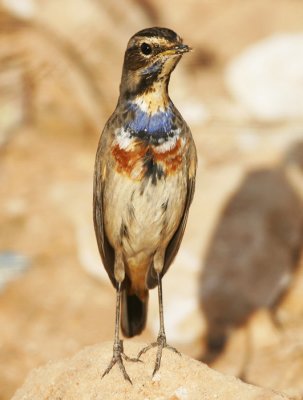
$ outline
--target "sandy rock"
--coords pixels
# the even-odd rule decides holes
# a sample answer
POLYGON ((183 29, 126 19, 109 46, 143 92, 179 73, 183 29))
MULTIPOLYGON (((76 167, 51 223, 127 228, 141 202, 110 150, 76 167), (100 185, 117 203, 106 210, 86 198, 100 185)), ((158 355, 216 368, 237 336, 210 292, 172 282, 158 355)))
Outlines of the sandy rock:
MULTIPOLYGON (((107 376, 101 379, 101 375, 111 357, 112 351, 112 342, 102 344, 86 348, 72 358, 56 362, 52 362, 41 368, 34 370, 29 376, 22 388, 17 391, 12 400, 61 399, 67 400, 78 399, 122 399, 129 400, 142 399, 146 400, 159 399, 165 400, 226 399, 230 400, 235 399, 267 399, 286 399, 287 397, 269 390, 246 384, 233 377, 225 376, 212 370, 205 365, 184 355, 180 356, 172 352, 165 350, 163 355, 161 369, 152 380, 151 376, 155 359, 155 351, 151 351, 142 358, 143 363, 137 363, 127 362, 126 368, 133 381, 133 385, 124 380, 116 365, 107 376)), ((132 356, 136 355, 143 344, 127 342, 125 347, 126 353, 132 356)))
POLYGON ((227 85, 234 96, 253 116, 261 120, 277 120, 285 118, 298 118, 303 116, 303 97, 302 93, 303 65, 303 34, 282 34, 272 36, 248 48, 229 64, 225 77, 227 85))

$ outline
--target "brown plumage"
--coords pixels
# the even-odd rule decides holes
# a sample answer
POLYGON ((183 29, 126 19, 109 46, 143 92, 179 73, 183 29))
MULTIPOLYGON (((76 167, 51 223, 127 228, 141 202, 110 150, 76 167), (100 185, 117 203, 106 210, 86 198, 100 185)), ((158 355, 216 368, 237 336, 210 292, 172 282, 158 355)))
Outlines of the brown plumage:
POLYGON ((99 249, 104 266, 117 292, 115 338, 113 359, 104 374, 108 373, 114 364, 118 363, 125 378, 130 381, 122 362, 123 348, 119 335, 120 311, 121 309, 121 327, 125 336, 130 337, 140 333, 145 327, 147 311, 148 291, 158 285, 160 316, 160 330, 157 341, 141 351, 139 356, 153 346, 159 347, 154 373, 160 368, 162 349, 167 346, 164 328, 161 279, 171 264, 178 250, 183 236, 189 209, 194 193, 196 167, 196 151, 190 130, 168 96, 168 86, 170 74, 184 53, 190 50, 174 32, 164 28, 150 28, 139 32, 130 39, 125 55, 120 91, 120 95, 116 109, 106 124, 100 139, 96 157, 94 181, 94 224, 99 249))

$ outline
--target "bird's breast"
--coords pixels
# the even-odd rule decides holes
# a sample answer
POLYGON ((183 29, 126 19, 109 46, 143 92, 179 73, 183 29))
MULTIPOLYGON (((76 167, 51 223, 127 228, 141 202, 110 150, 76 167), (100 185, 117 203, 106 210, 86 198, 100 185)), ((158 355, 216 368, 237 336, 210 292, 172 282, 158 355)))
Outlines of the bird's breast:
POLYGON ((111 152, 114 160, 115 168, 118 173, 124 174, 134 180, 141 180, 145 178, 150 178, 154 184, 155 182, 163 177, 177 173, 182 167, 183 154, 187 145, 187 139, 179 137, 175 137, 173 138, 169 138, 159 145, 154 145, 138 138, 129 141, 126 145, 116 140, 111 147, 111 152))
POLYGON ((111 151, 114 161, 115 168, 117 172, 125 175, 134 180, 142 180, 149 177, 155 185, 159 179, 177 173, 182 167, 183 155, 188 145, 187 140, 182 134, 182 130, 184 123, 172 103, 167 100, 168 104, 165 107, 165 96, 155 93, 153 97, 149 96, 140 96, 131 102, 127 102, 119 112, 123 115, 123 125, 115 130, 111 151))

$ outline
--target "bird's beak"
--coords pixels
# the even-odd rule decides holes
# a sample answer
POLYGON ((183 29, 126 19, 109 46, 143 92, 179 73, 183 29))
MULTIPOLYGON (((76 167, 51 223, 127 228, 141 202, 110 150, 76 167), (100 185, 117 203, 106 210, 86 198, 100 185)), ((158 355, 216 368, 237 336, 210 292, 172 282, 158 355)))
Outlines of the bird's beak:
POLYGON ((188 45, 182 44, 180 44, 173 47, 163 51, 162 54, 163 55, 169 55, 167 56, 181 55, 184 53, 188 52, 192 50, 188 45))

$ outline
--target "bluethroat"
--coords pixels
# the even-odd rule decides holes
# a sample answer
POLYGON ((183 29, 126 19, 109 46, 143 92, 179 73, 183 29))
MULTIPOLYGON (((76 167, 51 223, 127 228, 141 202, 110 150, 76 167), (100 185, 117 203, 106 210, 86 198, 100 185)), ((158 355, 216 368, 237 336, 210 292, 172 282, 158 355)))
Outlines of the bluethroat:
POLYGON ((153 374, 159 369, 163 348, 175 349, 167 344, 164 326, 162 292, 162 279, 178 252, 185 229, 189 209, 194 193, 197 157, 195 146, 190 130, 168 95, 168 87, 170 76, 183 54, 191 50, 174 31, 164 28, 153 27, 140 31, 130 38, 125 54, 118 102, 114 112, 106 123, 100 139, 96 155, 94 181, 94 224, 97 241, 103 264, 116 290, 116 306, 115 335, 112 360, 102 376, 105 376, 117 362, 126 380, 131 381, 124 367, 123 360, 139 360, 140 356, 153 347, 157 347, 156 363, 153 374), (158 286, 160 328, 157 341, 142 349, 136 359, 131 359, 125 355, 119 331, 120 319, 123 336, 130 337, 140 334, 146 325, 149 290, 158 286))

